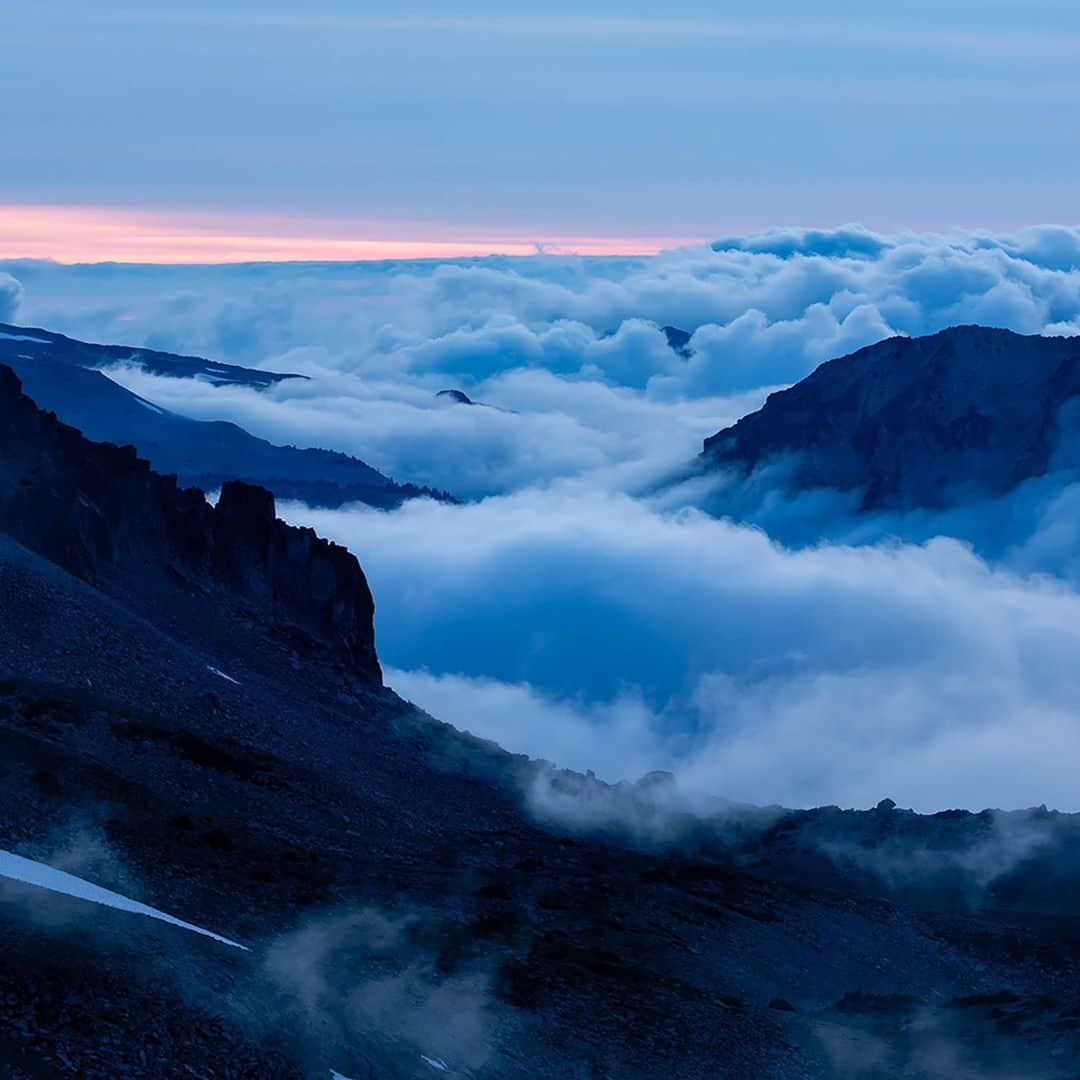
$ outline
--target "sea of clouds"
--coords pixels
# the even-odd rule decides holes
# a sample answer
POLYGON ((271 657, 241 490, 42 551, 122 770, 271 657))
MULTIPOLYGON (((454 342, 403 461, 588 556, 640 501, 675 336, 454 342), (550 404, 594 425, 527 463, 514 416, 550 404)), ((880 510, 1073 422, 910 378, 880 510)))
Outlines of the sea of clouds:
POLYGON ((1050 226, 1017 233, 883 236, 850 226, 830 231, 776 230, 649 258, 583 259, 563 256, 432 263, 291 264, 200 268, 0 264, 0 307, 14 320, 94 340, 145 345, 310 375, 263 393, 119 370, 114 377, 150 399, 198 418, 229 418, 274 441, 346 449, 395 477, 449 490, 466 501, 457 506, 417 500, 389 514, 358 507, 327 511, 286 503, 281 512, 349 545, 361 559, 376 593, 379 648, 392 685, 439 717, 515 749, 614 779, 671 768, 690 789, 761 803, 867 805, 885 796, 918 808, 1048 805, 1080 809, 1073 778, 1080 763, 1080 564, 1076 556, 1080 491, 1057 480, 1033 482, 1006 500, 933 515, 863 519, 837 494, 776 501, 751 522, 713 519, 699 510, 693 485, 662 486, 700 451, 701 441, 825 360, 894 334, 921 334, 963 322, 1060 335, 1080 334, 1080 230, 1050 226), (694 332, 688 358, 667 346, 663 324, 694 332), (435 394, 457 387, 484 406, 457 405, 435 394))

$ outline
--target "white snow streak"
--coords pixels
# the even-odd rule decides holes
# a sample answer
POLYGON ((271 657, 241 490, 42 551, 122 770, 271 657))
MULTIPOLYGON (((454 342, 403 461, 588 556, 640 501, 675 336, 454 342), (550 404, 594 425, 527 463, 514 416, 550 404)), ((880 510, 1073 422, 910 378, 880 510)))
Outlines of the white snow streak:
POLYGON ((247 947, 210 931, 91 883, 66 872, 0 849, 0 877, 19 882, 119 910, 152 918, 206 937, 228 946, 247 951, 247 947))
POLYGON ((136 395, 135 396, 135 400, 145 408, 159 415, 164 415, 164 410, 150 402, 136 395))
POLYGON ((212 673, 229 682, 235 685, 241 685, 238 680, 211 665, 207 665, 208 670, 212 673))

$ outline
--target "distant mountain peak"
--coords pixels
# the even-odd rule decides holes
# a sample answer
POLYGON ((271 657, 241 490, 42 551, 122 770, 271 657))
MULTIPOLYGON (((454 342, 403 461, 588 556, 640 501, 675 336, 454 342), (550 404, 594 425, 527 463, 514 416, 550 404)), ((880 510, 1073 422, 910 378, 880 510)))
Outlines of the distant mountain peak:
POLYGON ((668 346, 681 357, 688 358, 692 351, 689 346, 693 333, 671 325, 665 325, 660 328, 666 339, 668 346))
POLYGON ((436 392, 436 399, 453 404, 469 406, 510 414, 516 414, 516 410, 508 409, 470 398, 464 391, 456 388, 448 388, 436 392))
POLYGON ((456 403, 467 405, 472 405, 476 404, 463 390, 450 388, 441 390, 437 392, 436 397, 456 403))
POLYGON ((767 463, 786 462, 785 485, 861 492, 864 508, 942 507, 976 495, 1002 494, 1028 478, 1080 465, 1080 441, 1061 438, 1072 423, 1064 406, 1080 393, 1080 338, 1024 336, 1009 331, 976 326, 959 326, 918 338, 894 337, 824 364, 796 385, 771 395, 761 409, 705 440, 702 462, 707 469, 725 468, 745 477, 767 463))

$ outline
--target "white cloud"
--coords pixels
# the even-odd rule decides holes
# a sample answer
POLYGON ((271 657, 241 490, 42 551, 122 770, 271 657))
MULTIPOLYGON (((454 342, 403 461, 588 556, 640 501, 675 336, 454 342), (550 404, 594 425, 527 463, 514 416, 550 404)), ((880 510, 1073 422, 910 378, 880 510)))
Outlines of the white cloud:
POLYGON ((885 795, 918 807, 1052 804, 1077 808, 1072 777, 1080 759, 1079 678, 1072 660, 1080 646, 1080 599, 1065 583, 993 568, 955 540, 939 539, 920 545, 783 549, 760 531, 688 512, 659 514, 638 500, 589 492, 526 492, 459 508, 417 502, 390 516, 367 510, 316 512, 293 506, 284 509, 358 552, 378 599, 378 644, 397 687, 441 718, 508 746, 615 780, 658 768, 673 769, 690 789, 755 802, 872 804, 885 795))
POLYGON ((1036 480, 1007 500, 948 513, 862 518, 831 492, 763 500, 753 511, 761 528, 741 527, 679 507, 702 494, 692 486, 667 499, 632 497, 697 453, 702 439, 758 405, 769 388, 803 376, 821 361, 894 333, 918 334, 973 320, 1027 332, 1071 333, 1080 323, 1080 230, 1047 226, 1010 235, 878 236, 861 229, 779 230, 649 259, 505 258, 468 262, 208 268, 11 267, 27 287, 19 318, 94 339, 128 341, 308 373, 265 393, 118 373, 146 397, 195 416, 230 418, 275 441, 346 449, 393 475, 480 499, 460 508, 415 501, 396 512, 283 510, 356 550, 375 588, 380 652, 399 686, 438 716, 502 743, 613 779, 671 767, 696 789, 755 801, 873 803, 884 795, 921 807, 1047 804, 1078 809, 1071 778, 1080 762, 1075 658, 1080 641, 1075 488, 1036 480), (656 327, 667 323, 695 331, 689 360, 670 352, 656 327), (451 405, 434 396, 448 386, 499 408, 451 405), (782 548, 764 532, 806 546, 782 548))
POLYGON ((23 290, 20 282, 14 277, 8 273, 0 272, 0 321, 10 322, 18 309, 23 297, 23 290))

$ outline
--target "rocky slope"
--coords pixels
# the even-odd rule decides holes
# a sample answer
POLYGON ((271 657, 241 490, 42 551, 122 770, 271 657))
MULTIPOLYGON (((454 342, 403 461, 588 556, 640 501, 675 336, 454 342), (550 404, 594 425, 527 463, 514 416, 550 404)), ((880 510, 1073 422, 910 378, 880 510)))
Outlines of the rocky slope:
POLYGON ((1076 892, 1077 821, 1036 810, 1016 818, 960 813, 925 818, 886 804, 862 813, 685 805, 668 778, 615 787, 506 754, 433 721, 380 685, 370 633, 370 597, 355 559, 312 535, 276 522, 267 492, 235 484, 215 509, 120 448, 93 444, 31 405, 9 372, 0 372, 0 849, 55 866, 247 946, 246 952, 153 920, 0 879, 0 1073, 15 1077, 280 1078, 373 1077, 915 1077, 948 1075, 1070 1077, 1080 1046, 1080 937, 1068 898, 1076 892))
POLYGON ((9 536, 87 581, 129 592, 159 596, 163 589, 216 596, 226 602, 242 604, 279 631, 344 660, 370 681, 380 680, 374 644, 372 597, 356 559, 342 547, 316 537, 313 530, 290 527, 276 519, 272 493, 235 480, 224 484, 217 506, 209 505, 199 490, 179 488, 175 477, 158 475, 131 448, 87 441, 81 433, 39 409, 24 393, 12 369, 0 365, 0 517, 9 536))
POLYGON ((794 489, 823 488, 860 493, 864 509, 940 508, 975 497, 1002 494, 1027 479, 1058 469, 1073 471, 1080 465, 1080 443, 1075 400, 1080 391, 1080 339, 1031 337, 983 327, 957 327, 924 338, 893 338, 824 364, 792 388, 772 394, 761 409, 706 440, 701 464, 708 470, 724 470, 743 478, 763 466, 774 465, 777 482, 794 489))

